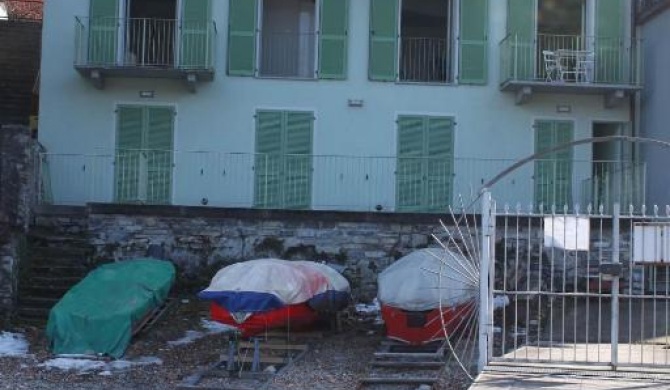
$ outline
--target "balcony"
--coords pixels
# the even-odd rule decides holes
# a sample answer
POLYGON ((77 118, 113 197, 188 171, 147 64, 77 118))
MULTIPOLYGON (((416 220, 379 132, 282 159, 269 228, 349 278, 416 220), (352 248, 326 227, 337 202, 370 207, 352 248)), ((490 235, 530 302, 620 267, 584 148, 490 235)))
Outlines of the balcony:
POLYGON ((670 0, 637 0, 636 5, 636 15, 637 23, 643 24, 652 19, 659 14, 670 7, 670 0))
POLYGON ((259 76, 273 78, 285 78, 312 79, 316 78, 316 44, 317 40, 315 32, 308 32, 304 33, 298 32, 281 32, 263 31, 260 35, 261 46, 260 55, 261 59, 260 63, 259 76))
POLYGON ((194 92, 199 81, 213 81, 215 69, 215 50, 217 34, 216 26, 213 21, 178 20, 139 18, 88 18, 76 17, 75 22, 75 69, 100 89, 104 88, 105 79, 111 77, 176 79, 184 81, 189 89, 194 92))
POLYGON ((399 82, 422 83, 446 83, 451 81, 450 74, 451 76, 450 46, 448 40, 444 38, 424 37, 400 37, 400 55, 399 82))
MULTIPOLYGON (((298 155, 146 150, 109 151, 90 154, 42 153, 40 166, 42 203, 61 205, 82 205, 88 203, 118 203, 163 204, 235 208, 298 209, 374 212, 444 212, 450 205, 456 208, 466 206, 483 185, 516 161, 509 159, 458 158, 453 159, 417 158, 398 158, 390 156, 298 155)), ((560 211, 566 205, 581 204, 584 211, 589 203, 610 213, 615 202, 639 207, 644 203, 646 175, 646 166, 635 162, 574 160, 538 160, 511 173, 491 188, 495 199, 501 204, 519 205, 525 209, 531 205, 549 211, 553 205, 560 211)))
POLYGON ((614 107, 624 102, 626 97, 642 88, 641 68, 641 42, 635 39, 557 35, 539 35, 531 39, 509 35, 500 42, 501 65, 500 70, 500 90, 516 93, 516 104, 522 104, 528 101, 535 92, 546 93, 569 93, 603 95, 605 99, 605 106, 609 108, 614 107))

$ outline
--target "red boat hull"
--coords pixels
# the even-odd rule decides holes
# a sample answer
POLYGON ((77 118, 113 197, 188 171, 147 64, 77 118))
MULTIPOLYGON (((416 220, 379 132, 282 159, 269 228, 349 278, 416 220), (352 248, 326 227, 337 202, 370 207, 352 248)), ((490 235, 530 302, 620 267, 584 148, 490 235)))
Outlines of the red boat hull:
POLYGON ((318 313, 313 310, 305 303, 303 304, 291 305, 265 312, 254 313, 242 323, 237 323, 230 313, 224 308, 213 301, 210 306, 210 312, 212 319, 218 322, 238 328, 242 333, 242 337, 250 337, 267 331, 271 329, 289 327, 294 330, 304 329, 310 326, 318 320, 318 313))
POLYGON ((474 309, 474 303, 469 302, 461 305, 443 309, 443 313, 444 323, 440 318, 440 311, 436 309, 428 311, 418 312, 412 312, 385 305, 381 305, 381 313, 386 327, 387 337, 412 345, 421 345, 436 341, 445 339, 445 328, 448 335, 454 333, 466 323, 466 317, 470 315, 474 309))

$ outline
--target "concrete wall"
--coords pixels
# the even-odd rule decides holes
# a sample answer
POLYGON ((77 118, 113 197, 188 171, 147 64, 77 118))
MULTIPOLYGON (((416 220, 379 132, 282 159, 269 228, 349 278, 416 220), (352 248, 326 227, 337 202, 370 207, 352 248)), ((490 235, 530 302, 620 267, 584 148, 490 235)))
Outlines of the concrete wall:
MULTIPOLYGON (((543 118, 575 121, 575 139, 591 137, 593 121, 630 122, 630 113, 627 103, 614 109, 605 109, 603 95, 569 94, 537 94, 525 105, 516 105, 514 93, 499 91, 500 42, 506 35, 506 1, 490 1, 488 84, 484 86, 411 84, 375 82, 368 81, 370 0, 352 0, 350 7, 348 77, 343 81, 272 79, 226 76, 228 1, 214 0, 213 16, 218 27, 216 54, 216 76, 213 82, 200 84, 196 94, 187 93, 181 81, 146 79, 108 79, 105 90, 98 90, 73 68, 74 38, 74 18, 88 15, 88 1, 47 2, 43 52, 40 140, 51 153, 108 154, 115 144, 115 108, 122 103, 170 105, 176 107, 175 150, 254 153, 255 134, 254 113, 259 109, 312 110, 316 116, 313 151, 317 155, 396 156, 396 119, 399 114, 425 114, 454 116, 456 120, 455 158, 480 158, 489 162, 486 168, 457 168, 456 176, 465 178, 454 192, 467 194, 511 163, 495 159, 518 159, 534 152, 534 120, 543 118), (143 90, 155 91, 154 99, 141 99, 138 92, 143 90), (359 108, 348 106, 348 99, 363 99, 364 106, 359 108), (571 113, 557 113, 558 105, 570 106, 571 113)), ((203 198, 208 198, 210 206, 250 207, 253 199, 253 158, 230 162, 236 172, 247 172, 240 177, 230 174, 223 179, 219 168, 209 175, 194 155, 178 154, 175 158, 173 204, 198 205, 203 198)), ((113 166, 111 157, 89 158, 86 167, 96 166, 96 173, 81 168, 86 159, 54 156, 51 168, 55 197, 60 203, 82 204, 91 199, 102 202, 111 201, 113 192, 113 166)), ((334 192, 357 184, 339 182, 326 188, 315 182, 312 202, 347 209, 348 204, 369 194, 365 191, 334 192)), ((532 167, 508 182, 497 197, 500 201, 530 203, 533 192, 532 167)), ((386 210, 395 208, 394 182, 392 174, 389 180, 374 185, 380 190, 360 208, 373 211, 375 205, 382 204, 386 210)), ((586 147, 575 150, 574 160, 591 161, 591 148, 586 147)), ((575 199, 579 198, 579 173, 575 172, 575 199)), ((583 174, 590 174, 590 164, 582 164, 578 170, 583 174)))
MULTIPOLYGON (((670 142, 670 112, 668 108, 670 104, 670 45, 667 38, 670 34, 670 8, 640 27, 644 37, 645 88, 641 95, 641 128, 643 136, 670 142)), ((643 149, 644 157, 648 165, 647 196, 648 204, 654 204, 665 205, 670 203, 670 185, 667 179, 668 173, 668 161, 670 161, 670 149, 660 147, 655 145, 651 146, 645 145, 643 149)))
POLYGON ((36 99, 33 95, 33 88, 37 79, 40 62, 42 24, 38 22, 24 21, 14 21, 0 20, 0 125, 7 124, 28 124, 29 116, 36 113, 37 104, 36 99))
POLYGON ((35 173, 36 149, 35 141, 31 137, 28 128, 17 126, 0 127, 0 184, 0 239, 0 314, 0 320, 11 314, 16 299, 19 264, 25 234, 32 219, 32 213, 36 203, 37 190, 35 173))

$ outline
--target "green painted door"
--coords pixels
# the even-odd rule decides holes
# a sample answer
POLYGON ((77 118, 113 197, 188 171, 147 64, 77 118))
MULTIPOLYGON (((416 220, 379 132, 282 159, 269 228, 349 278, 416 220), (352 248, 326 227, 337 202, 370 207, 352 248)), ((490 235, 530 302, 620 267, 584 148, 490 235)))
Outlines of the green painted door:
POLYGON ((459 51, 459 83, 464 84, 477 84, 481 85, 486 84, 488 72, 488 4, 489 0, 469 0, 460 2, 460 28, 459 51))
MULTIPOLYGON (((535 186, 535 202, 537 206, 542 205, 545 211, 551 210, 552 205, 558 210, 562 210, 564 206, 572 207, 572 193, 573 167, 572 148, 571 148, 544 155, 536 159, 534 176, 535 186)), ((540 120, 535 122, 535 153, 541 152, 572 141, 574 134, 574 126, 572 121, 550 121, 540 120)))
POLYGON ((169 107, 129 106, 120 106, 117 110, 117 134, 115 168, 115 201, 121 203, 141 202, 152 204, 167 204, 171 203, 172 186, 174 109, 169 107))
POLYGON ((298 112, 269 110, 256 112, 256 140, 255 181, 254 201, 255 207, 277 209, 308 209, 311 204, 312 166, 312 144, 314 115, 310 112, 298 112))
POLYGON ((507 29, 509 44, 501 49, 509 52, 501 54, 508 59, 506 69, 505 79, 526 80, 530 80, 535 78, 535 71, 534 67, 536 56, 536 18, 537 12, 535 0, 508 0, 507 29))
POLYGON ((398 0, 371 0, 370 28, 369 71, 369 76, 370 80, 383 81, 395 81, 397 77, 398 13, 398 0))
POLYGON ((140 183, 140 158, 143 141, 143 134, 144 110, 138 106, 120 106, 117 110, 117 130, 116 145, 115 168, 115 201, 121 203, 135 202, 140 199, 139 191, 140 183))
POLYGON ((453 191, 454 134, 454 123, 453 118, 445 117, 409 116, 398 117, 398 140, 396 178, 396 210, 404 212, 444 212, 450 204, 453 191))
POLYGON ((286 155, 284 172, 286 176, 283 184, 284 188, 284 208, 295 209, 308 209, 311 204, 312 170, 312 157, 313 113, 309 112, 285 112, 285 143, 284 150, 286 155))
POLYGON ((118 20, 119 7, 118 0, 90 0, 89 21, 88 52, 88 60, 91 65, 115 65, 117 57, 118 36, 119 18, 118 20))
POLYGON ((190 69, 207 69, 211 67, 213 62, 212 53, 213 42, 211 42, 212 37, 211 32, 212 27, 211 14, 211 0, 182 0, 182 8, 180 24, 181 37, 180 42, 180 50, 181 56, 180 67, 190 69))
POLYGON ((174 112, 172 108, 166 107, 148 107, 145 114, 147 122, 146 128, 144 149, 147 149, 146 162, 147 169, 146 178, 146 202, 152 204, 167 204, 171 203, 172 184, 173 152, 173 146, 174 112))
POLYGON ((256 71, 256 37, 258 4, 258 0, 230 0, 229 16, 228 53, 228 74, 235 76, 254 76, 256 71))
POLYGON ((347 74, 348 48, 348 38, 349 0, 322 0, 320 6, 320 23, 319 46, 319 77, 323 79, 345 79, 347 74))
POLYGON ((596 74, 595 81, 599 83, 604 83, 617 84, 625 82, 625 70, 629 62, 626 55, 626 48, 624 44, 624 16, 625 4, 628 4, 623 0, 597 0, 596 7, 596 41, 595 45, 596 53, 596 74))

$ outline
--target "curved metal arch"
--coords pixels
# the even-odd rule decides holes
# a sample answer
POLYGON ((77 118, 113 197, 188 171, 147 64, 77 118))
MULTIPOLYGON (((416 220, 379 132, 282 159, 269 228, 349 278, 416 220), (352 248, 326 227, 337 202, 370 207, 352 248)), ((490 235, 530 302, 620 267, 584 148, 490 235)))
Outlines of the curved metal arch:
POLYGON ((616 136, 597 137, 593 137, 579 140, 559 145, 553 148, 542 151, 529 156, 518 161, 506 169, 502 171, 492 179, 482 186, 477 196, 473 201, 473 203, 480 199, 484 192, 485 192, 507 175, 528 163, 538 158, 566 149, 585 144, 591 144, 615 141, 627 141, 633 143, 650 143, 659 145, 670 149, 670 142, 650 138, 636 137, 631 136, 615 135, 616 136))

